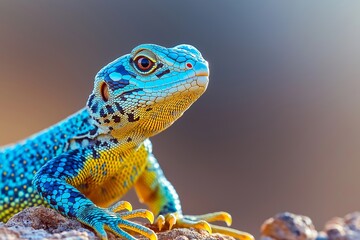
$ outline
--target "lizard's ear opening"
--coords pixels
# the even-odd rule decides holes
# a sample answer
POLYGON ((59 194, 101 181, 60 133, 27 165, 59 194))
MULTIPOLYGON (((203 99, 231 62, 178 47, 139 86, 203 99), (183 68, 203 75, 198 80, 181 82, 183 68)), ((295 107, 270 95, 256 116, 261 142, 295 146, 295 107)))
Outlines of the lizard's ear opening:
POLYGON ((100 91, 103 101, 107 102, 109 99, 109 92, 107 84, 104 82, 101 84, 100 91))

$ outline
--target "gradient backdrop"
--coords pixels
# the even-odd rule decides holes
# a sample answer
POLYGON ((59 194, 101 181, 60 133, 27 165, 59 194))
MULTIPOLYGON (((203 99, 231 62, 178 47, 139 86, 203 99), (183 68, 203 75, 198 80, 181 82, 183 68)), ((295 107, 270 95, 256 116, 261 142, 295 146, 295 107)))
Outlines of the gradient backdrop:
MULTIPOLYGON (((210 63, 211 75, 208 91, 174 126, 153 139, 155 153, 166 174, 176 188, 181 197, 185 213, 195 214, 224 209, 232 213, 235 227, 258 235, 260 225, 268 217, 285 210, 310 216, 320 230, 329 218, 360 209, 360 24, 360 1, 144 1, 18 1, 2 0, 0 6, 0 145, 14 142, 51 125, 83 107, 92 88, 93 77, 103 65, 124 54, 140 43, 155 43, 167 46, 189 43, 199 48, 210 63)), ((136 206, 140 206, 132 193, 128 197, 136 206)))

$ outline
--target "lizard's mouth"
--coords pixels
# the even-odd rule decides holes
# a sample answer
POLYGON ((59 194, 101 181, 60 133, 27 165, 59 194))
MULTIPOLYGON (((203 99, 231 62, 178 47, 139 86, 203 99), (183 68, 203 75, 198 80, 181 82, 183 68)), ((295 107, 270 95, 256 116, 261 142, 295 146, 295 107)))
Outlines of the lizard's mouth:
MULTIPOLYGON (((187 78, 188 79, 183 79, 170 83, 154 86, 147 88, 139 88, 127 91, 126 91, 115 97, 115 99, 123 98, 127 96, 128 95, 136 94, 136 92, 143 91, 146 93, 162 92, 169 89, 181 86, 182 85, 190 84, 195 81, 196 85, 194 86, 203 87, 207 88, 206 87, 208 83, 208 76, 209 76, 208 72, 200 72, 195 75, 195 77, 187 78)), ((178 91, 180 92, 178 93, 182 92, 184 91, 178 91)))

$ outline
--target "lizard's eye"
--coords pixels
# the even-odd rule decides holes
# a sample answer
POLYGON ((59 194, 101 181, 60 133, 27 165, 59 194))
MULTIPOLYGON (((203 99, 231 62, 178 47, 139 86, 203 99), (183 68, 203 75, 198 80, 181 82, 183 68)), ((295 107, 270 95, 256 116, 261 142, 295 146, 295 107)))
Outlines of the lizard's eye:
POLYGON ((109 97, 109 93, 107 84, 104 82, 103 82, 100 88, 100 91, 102 99, 106 102, 108 101, 109 97))
POLYGON ((143 73, 149 73, 152 69, 154 65, 154 62, 153 62, 148 58, 144 56, 140 56, 135 59, 135 65, 138 70, 143 73))
POLYGON ((156 59, 154 54, 151 52, 147 50, 142 50, 144 51, 141 51, 135 56, 134 61, 134 65, 136 70, 143 74, 148 74, 154 71, 156 63, 156 59))

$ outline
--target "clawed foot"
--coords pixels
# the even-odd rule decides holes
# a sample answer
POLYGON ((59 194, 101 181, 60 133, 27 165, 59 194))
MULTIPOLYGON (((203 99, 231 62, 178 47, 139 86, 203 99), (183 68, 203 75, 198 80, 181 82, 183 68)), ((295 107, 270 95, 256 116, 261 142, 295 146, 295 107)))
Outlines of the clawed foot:
POLYGON ((207 214, 194 216, 188 215, 182 215, 178 213, 172 213, 164 215, 159 215, 154 223, 159 227, 159 230, 163 229, 165 226, 172 230, 173 227, 182 228, 180 227, 186 228, 190 228, 201 229, 205 230, 210 233, 220 233, 228 235, 236 238, 242 240, 254 240, 254 237, 250 234, 235 229, 229 228, 232 222, 231 215, 225 212, 216 212, 207 214), (209 224, 216 221, 221 221, 226 223, 228 227, 224 227, 216 225, 209 224))
POLYGON ((110 231, 116 235, 125 239, 132 240, 136 240, 136 238, 131 235, 124 230, 135 232, 144 236, 152 240, 158 240, 155 232, 148 228, 136 223, 129 221, 130 219, 137 218, 143 218, 148 219, 151 224, 154 220, 154 215, 149 211, 144 209, 132 210, 132 207, 130 203, 125 201, 121 201, 106 209, 95 207, 91 207, 86 209, 86 215, 78 220, 93 228, 101 239, 107 239, 107 235, 105 229, 110 231))

